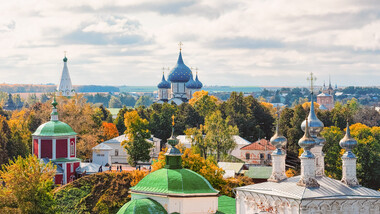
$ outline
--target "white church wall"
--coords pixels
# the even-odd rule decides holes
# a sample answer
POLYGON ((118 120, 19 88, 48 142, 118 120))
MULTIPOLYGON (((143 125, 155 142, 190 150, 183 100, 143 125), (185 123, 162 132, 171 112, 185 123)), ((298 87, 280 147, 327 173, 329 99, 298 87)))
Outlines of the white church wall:
POLYGON ((111 164, 111 157, 109 153, 110 151, 103 150, 99 151, 93 150, 92 161, 94 163, 101 165, 111 164))

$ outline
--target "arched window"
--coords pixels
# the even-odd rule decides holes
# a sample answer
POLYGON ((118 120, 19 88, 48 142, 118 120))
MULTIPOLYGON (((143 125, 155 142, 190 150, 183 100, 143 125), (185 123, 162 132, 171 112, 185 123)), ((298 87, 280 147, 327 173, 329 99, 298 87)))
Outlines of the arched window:
POLYGON ((260 159, 264 159, 265 155, 262 153, 260 153, 260 159))
POLYGON ((244 154, 246 155, 246 159, 249 160, 250 158, 250 154, 248 153, 244 154))
POLYGON ((267 156, 268 160, 271 160, 271 154, 268 154, 267 156))

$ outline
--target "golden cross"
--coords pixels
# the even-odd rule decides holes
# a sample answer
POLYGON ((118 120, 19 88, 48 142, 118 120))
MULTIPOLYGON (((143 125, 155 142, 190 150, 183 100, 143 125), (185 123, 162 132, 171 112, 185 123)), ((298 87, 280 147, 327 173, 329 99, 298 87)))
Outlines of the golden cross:
POLYGON ((195 71, 196 69, 196 74, 198 74, 198 68, 196 66, 195 71))
POLYGON ((66 57, 66 55, 67 51, 64 51, 64 57, 66 57))
POLYGON ((175 116, 173 114, 172 117, 172 126, 176 125, 175 124, 174 120, 175 116))
POLYGON ((311 76, 306 79, 309 81, 310 81, 310 87, 311 93, 313 93, 314 85, 314 83, 317 79, 313 74, 311 71, 310 75, 311 76))
POLYGON ((183 43, 182 42, 178 42, 180 43, 178 44, 180 48, 180 52, 182 49, 183 43))
POLYGON ((166 67, 162 67, 163 74, 164 74, 165 68, 166 67))

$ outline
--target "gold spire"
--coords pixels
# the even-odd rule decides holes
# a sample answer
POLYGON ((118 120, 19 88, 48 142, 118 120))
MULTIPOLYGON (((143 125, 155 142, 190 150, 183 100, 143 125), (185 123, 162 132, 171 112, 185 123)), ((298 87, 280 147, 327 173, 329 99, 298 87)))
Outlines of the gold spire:
POLYGON ((180 43, 178 44, 181 52, 183 44, 182 42, 178 42, 180 43))
POLYGON ((314 83, 317 79, 313 74, 311 71, 310 75, 311 76, 306 79, 309 81, 310 81, 310 89, 311 93, 313 93, 314 85, 314 83))
POLYGON ((174 120, 175 116, 173 114, 172 117, 172 126, 176 125, 175 124, 174 120))
POLYGON ((66 57, 67 51, 64 51, 64 57, 66 57))

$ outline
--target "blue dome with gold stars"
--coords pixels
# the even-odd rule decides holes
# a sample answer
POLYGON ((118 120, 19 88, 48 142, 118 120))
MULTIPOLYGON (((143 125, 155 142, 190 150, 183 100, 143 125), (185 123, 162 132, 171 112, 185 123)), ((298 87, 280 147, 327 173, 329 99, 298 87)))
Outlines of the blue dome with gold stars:
POLYGON ((164 74, 163 73, 162 80, 158 85, 157 87, 161 89, 170 89, 171 87, 171 86, 169 82, 165 80, 164 74))
POLYGON ((185 83, 186 88, 191 89, 197 89, 198 85, 196 82, 195 80, 194 82, 192 75, 190 79, 186 84, 185 83))
POLYGON ((199 81, 198 76, 198 72, 196 75, 195 81, 197 85, 196 89, 201 89, 203 86, 203 84, 199 81))
POLYGON ((184 63, 182 57, 181 51, 180 51, 177 63, 175 67, 173 68, 169 74, 168 79, 171 82, 183 82, 185 83, 189 81, 192 76, 192 72, 184 63))

